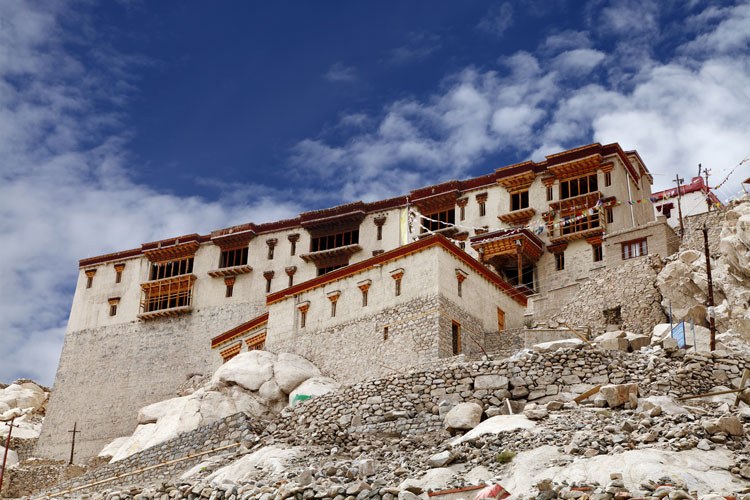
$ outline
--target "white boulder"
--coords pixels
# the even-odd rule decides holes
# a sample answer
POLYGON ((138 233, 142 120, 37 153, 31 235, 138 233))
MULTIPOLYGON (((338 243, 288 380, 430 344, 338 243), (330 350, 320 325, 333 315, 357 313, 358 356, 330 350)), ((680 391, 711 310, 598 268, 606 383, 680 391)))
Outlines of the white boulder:
POLYGON ((297 395, 303 395, 313 397, 323 395, 337 390, 340 388, 340 384, 331 378, 325 377, 315 377, 306 380, 289 394, 290 405, 297 395))
POLYGON ((277 359, 273 366, 273 375, 277 383, 281 390, 288 394, 292 392, 298 386, 307 379, 321 376, 321 372, 316 366, 306 359, 300 356, 289 353, 280 353, 277 359))
POLYGON ((274 364, 276 360, 276 355, 267 351, 259 350, 254 350, 245 353, 241 353, 222 365, 215 373, 211 382, 213 387, 236 384, 241 386, 248 390, 257 391, 266 382, 274 377, 274 364))
POLYGON ((456 404, 446 415, 444 421, 444 428, 448 430, 469 430, 474 428, 480 423, 483 410, 479 404, 470 402, 456 404))

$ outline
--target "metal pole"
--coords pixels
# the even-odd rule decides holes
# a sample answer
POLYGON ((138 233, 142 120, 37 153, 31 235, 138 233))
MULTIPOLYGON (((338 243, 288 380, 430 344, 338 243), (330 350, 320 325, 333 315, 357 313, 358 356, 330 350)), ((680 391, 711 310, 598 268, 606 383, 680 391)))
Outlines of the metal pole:
POLYGON ((5 471, 11 436, 14 425, 13 423, 16 417, 12 417, 9 424, 9 428, 8 435, 6 441, 3 459, 2 468, 0 468, 0 496, 2 493, 2 489, 4 474, 5 471))
MULTIPOLYGON (((704 171, 705 180, 706 192, 706 200, 708 207, 708 211, 711 211, 712 207, 712 204, 710 194, 710 190, 709 179, 710 173, 708 168, 707 167, 704 171)), ((700 163, 699 166, 700 168, 700 163)))
POLYGON ((675 180, 677 184, 678 198, 678 210, 680 226, 680 234, 681 240, 684 236, 684 229, 682 213, 681 208, 681 183, 684 179, 679 178, 679 175, 677 175, 675 180))
POLYGON ((692 318, 691 321, 691 327, 693 335, 694 345, 694 351, 698 352, 697 351, 697 344, 696 337, 694 320, 692 318))
POLYGON ((710 257, 710 253, 708 241, 707 227, 706 227, 705 222, 702 229, 704 240, 704 247, 706 262, 706 266, 708 289, 709 327, 710 329, 710 351, 715 351, 715 330, 714 307, 713 287, 712 280, 710 257))
POLYGON ((73 434, 71 447, 71 451, 70 456, 69 465, 73 464, 74 453, 76 434, 82 432, 77 430, 77 422, 74 423, 74 429, 71 431, 67 431, 72 433, 73 434))
POLYGON ((672 310, 671 299, 669 302, 669 311, 670 329, 670 335, 671 337, 671 333, 674 327, 673 322, 672 310))

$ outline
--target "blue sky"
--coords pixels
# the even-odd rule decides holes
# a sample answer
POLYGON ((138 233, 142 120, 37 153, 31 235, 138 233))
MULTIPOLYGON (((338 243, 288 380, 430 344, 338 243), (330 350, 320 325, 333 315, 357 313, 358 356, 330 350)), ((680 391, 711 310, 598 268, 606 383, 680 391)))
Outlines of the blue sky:
MULTIPOLYGON (((0 382, 28 376, 51 385, 62 344, 79 258, 138 246, 143 242, 250 221, 263 222, 338 203, 395 196, 419 186, 486 173, 498 167, 592 142, 619 142, 625 149, 637 149, 655 176, 656 189, 667 188, 677 171, 689 180, 700 162, 712 169, 717 182, 750 153, 750 2, 729 2, 624 0, 481 2, 309 2, 87 1, 0 1, 0 239, 0 382)), ((750 168, 740 167, 718 193, 724 199, 736 195, 750 168)))

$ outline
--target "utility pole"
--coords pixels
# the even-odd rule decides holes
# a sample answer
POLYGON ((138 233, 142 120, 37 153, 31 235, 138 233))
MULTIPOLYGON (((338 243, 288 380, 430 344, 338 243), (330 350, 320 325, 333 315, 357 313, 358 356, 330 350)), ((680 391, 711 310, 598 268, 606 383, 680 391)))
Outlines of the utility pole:
POLYGON ((71 433, 72 433, 71 453, 70 454, 69 465, 73 465, 73 461, 75 445, 76 434, 82 432, 78 430, 77 429, 77 421, 76 423, 75 421, 73 430, 67 431, 71 433))
POLYGON ((677 173, 675 180, 677 184, 678 198, 678 211, 680 226, 680 238, 683 239, 684 237, 684 229, 682 213, 681 208, 681 183, 684 182, 684 179, 681 179, 677 173))
POLYGON ((14 424, 15 416, 11 418, 10 422, 5 424, 5 425, 9 426, 8 434, 6 440, 2 466, 0 469, 0 496, 2 493, 2 488, 4 475, 10 443, 13 427, 19 427, 14 424))
POLYGON ((702 230, 704 239, 704 247, 706 262, 706 266, 708 289, 708 310, 710 334, 710 351, 715 351, 715 337, 716 333, 715 326, 714 302, 711 269, 709 244, 708 243, 708 230, 704 222, 702 230))

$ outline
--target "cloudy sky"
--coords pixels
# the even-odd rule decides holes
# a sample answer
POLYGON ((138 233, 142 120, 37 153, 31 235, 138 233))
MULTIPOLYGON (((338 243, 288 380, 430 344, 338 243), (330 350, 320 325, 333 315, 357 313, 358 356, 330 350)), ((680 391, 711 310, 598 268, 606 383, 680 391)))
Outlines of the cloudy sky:
MULTIPOLYGON (((397 1, 326 2, 60 1, 0 1, 0 348, 0 382, 26 376, 51 385, 61 349, 79 258, 135 247, 143 242, 250 221, 263 222, 342 202, 395 196, 422 185, 487 173, 498 167, 592 142, 619 142, 625 149, 637 149, 655 176, 656 189, 668 188, 676 172, 689 180, 700 163, 712 169, 717 184, 750 152, 750 3, 667 0, 529 0, 513 2, 397 1)), ((750 175, 750 163, 740 167, 718 193, 724 200, 738 193, 740 179, 750 175)))

